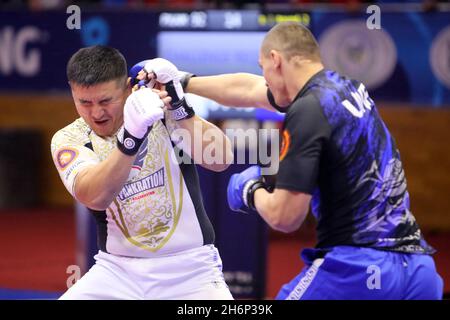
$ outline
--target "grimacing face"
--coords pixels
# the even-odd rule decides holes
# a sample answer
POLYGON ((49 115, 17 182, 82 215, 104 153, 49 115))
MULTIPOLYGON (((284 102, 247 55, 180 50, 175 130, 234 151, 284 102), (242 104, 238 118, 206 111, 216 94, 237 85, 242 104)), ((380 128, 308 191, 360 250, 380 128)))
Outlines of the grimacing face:
POLYGON ((107 82, 94 85, 88 87, 79 85, 71 82, 72 95, 78 113, 93 130, 98 135, 102 137, 111 136, 116 133, 123 123, 123 110, 125 101, 129 93, 127 87, 122 80, 112 80, 107 82))

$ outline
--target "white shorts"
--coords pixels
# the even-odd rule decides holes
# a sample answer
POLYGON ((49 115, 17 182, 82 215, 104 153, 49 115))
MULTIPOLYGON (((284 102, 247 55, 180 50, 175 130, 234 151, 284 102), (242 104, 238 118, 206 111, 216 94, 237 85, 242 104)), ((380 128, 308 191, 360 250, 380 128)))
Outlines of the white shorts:
POLYGON ((216 248, 212 244, 166 256, 151 258, 136 258, 117 256, 100 251, 95 257, 96 262, 94 266, 66 292, 59 298, 63 300, 75 300, 98 299, 104 300, 119 299, 150 299, 161 300, 165 299, 194 300, 229 300, 233 298, 224 280, 222 269, 222 261, 216 248))

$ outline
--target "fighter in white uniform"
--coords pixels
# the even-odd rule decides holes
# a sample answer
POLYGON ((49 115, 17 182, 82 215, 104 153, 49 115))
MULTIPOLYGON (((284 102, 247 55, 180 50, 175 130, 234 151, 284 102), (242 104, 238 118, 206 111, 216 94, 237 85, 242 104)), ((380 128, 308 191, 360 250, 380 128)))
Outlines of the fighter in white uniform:
MULTIPOLYGON (((194 162, 214 171, 224 171, 231 161, 232 154, 230 142, 218 128, 195 115, 192 109, 183 101, 175 105, 165 91, 156 92, 146 88, 131 93, 125 60, 117 50, 108 47, 96 46, 82 49, 73 55, 68 64, 67 73, 77 111, 81 117, 55 134, 50 145, 54 161, 63 182, 69 192, 92 211, 97 223, 99 252, 95 257, 96 263, 82 278, 63 295, 60 299, 233 299, 223 277, 221 259, 214 245, 214 231, 203 206, 198 177, 194 162), (192 139, 199 139, 197 145, 206 145, 201 135, 193 135, 194 124, 201 124, 203 130, 211 130, 220 138, 216 142, 218 155, 222 157, 222 163, 207 164, 194 156, 193 144, 172 142, 171 135, 174 129, 182 129, 191 134, 192 139), (184 152, 183 159, 192 154, 192 163, 179 163, 174 160, 184 152)), ((175 81, 176 90, 182 99, 181 85, 175 81)))

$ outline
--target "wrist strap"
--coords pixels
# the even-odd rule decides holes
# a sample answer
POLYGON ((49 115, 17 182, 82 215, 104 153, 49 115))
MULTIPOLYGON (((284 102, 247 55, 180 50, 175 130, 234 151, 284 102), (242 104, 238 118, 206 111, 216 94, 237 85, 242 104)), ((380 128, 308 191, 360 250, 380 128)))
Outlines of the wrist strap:
POLYGON ((195 112, 193 108, 189 105, 185 99, 186 98, 183 98, 177 102, 172 104, 172 108, 167 110, 170 118, 176 121, 178 121, 191 118, 195 115, 195 112))
POLYGON ((260 179, 255 179, 247 182, 243 189, 243 196, 244 204, 251 209, 256 211, 255 205, 254 202, 254 194, 257 189, 262 188, 266 189, 266 184, 260 179))
POLYGON ((138 152, 140 147, 142 143, 145 140, 146 136, 145 134, 144 137, 140 139, 135 137, 128 132, 123 126, 119 131, 118 135, 117 136, 117 146, 120 151, 125 154, 130 156, 134 155, 138 152))
POLYGON ((166 89, 169 95, 172 99, 171 106, 172 106, 168 111, 170 118, 176 121, 178 121, 191 118, 195 115, 195 111, 187 102, 184 96, 180 98, 177 93, 173 81, 171 81, 166 84, 166 89))

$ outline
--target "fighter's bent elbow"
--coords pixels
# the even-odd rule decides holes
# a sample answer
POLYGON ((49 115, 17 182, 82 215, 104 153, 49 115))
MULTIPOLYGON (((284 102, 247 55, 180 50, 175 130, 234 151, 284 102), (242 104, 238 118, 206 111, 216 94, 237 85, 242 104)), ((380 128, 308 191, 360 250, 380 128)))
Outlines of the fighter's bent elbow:
POLYGON ((77 200, 85 206, 90 209, 98 211, 103 211, 107 209, 110 206, 111 202, 109 199, 83 199, 79 197, 77 197, 77 200))
POLYGON ((233 163, 234 159, 234 154, 229 140, 227 136, 226 138, 226 146, 223 151, 221 155, 217 158, 221 160, 219 161, 214 161, 213 164, 205 166, 206 167, 210 170, 217 172, 221 172, 224 171, 233 163))
POLYGON ((303 222, 306 216, 308 211, 302 211, 294 215, 290 212, 274 212, 274 215, 270 219, 269 223, 272 228, 278 231, 285 233, 290 233, 295 231, 299 229, 303 222))
POLYGON ((218 172, 222 172, 226 170, 229 166, 229 164, 218 164, 220 165, 215 165, 211 167, 210 168, 211 171, 218 172))
POLYGON ((285 233, 290 233, 295 231, 298 230, 301 224, 302 223, 294 223, 287 221, 282 221, 278 220, 270 223, 271 226, 274 230, 279 231, 285 233))

